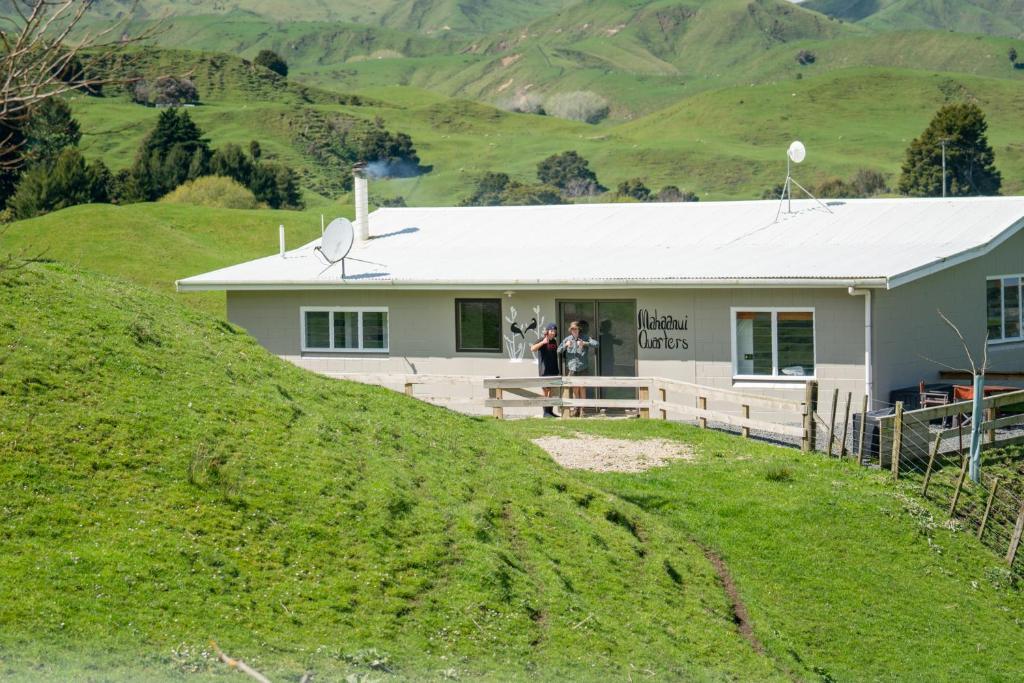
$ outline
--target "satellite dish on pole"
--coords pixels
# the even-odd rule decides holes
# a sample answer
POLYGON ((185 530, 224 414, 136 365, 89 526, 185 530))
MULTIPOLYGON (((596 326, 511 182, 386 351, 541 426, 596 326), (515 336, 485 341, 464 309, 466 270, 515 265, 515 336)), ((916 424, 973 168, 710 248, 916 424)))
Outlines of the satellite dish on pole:
POLYGON ((344 218, 335 218, 326 228, 322 237, 321 245, 317 248, 330 264, 340 262, 347 256, 353 245, 354 239, 354 229, 350 221, 344 218))
POLYGON ((794 185, 801 190, 828 212, 832 213, 831 209, 815 197, 792 177, 791 168, 791 163, 800 164, 806 157, 806 149, 802 142, 797 140, 792 142, 787 150, 787 176, 782 188, 782 193, 780 197, 780 202, 775 221, 777 223, 781 215, 783 205, 785 205, 787 214, 792 214, 792 189, 794 185))
POLYGON ((798 141, 792 142, 787 151, 788 158, 799 165, 806 157, 806 149, 802 142, 798 141))

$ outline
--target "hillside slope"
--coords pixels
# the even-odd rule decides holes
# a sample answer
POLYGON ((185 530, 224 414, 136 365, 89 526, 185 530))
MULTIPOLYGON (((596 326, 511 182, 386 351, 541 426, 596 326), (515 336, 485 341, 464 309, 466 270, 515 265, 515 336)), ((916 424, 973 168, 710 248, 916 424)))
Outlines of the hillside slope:
POLYGON ((1018 38, 1024 37, 1024 4, 1019 0, 809 0, 803 6, 839 18, 859 22, 868 27, 881 30, 934 29, 1003 36, 1018 38))
POLYGON ((179 679, 183 674, 225 671, 209 654, 208 637, 281 681, 315 670, 318 680, 336 680, 355 672, 418 678, 623 679, 635 670, 653 672, 657 679, 774 679, 777 669, 737 634, 727 599, 700 549, 629 504, 578 483, 538 452, 489 425, 379 389, 316 377, 272 357, 236 328, 123 282, 56 265, 37 266, 0 284, 0 603, 0 670, 5 679, 179 679))

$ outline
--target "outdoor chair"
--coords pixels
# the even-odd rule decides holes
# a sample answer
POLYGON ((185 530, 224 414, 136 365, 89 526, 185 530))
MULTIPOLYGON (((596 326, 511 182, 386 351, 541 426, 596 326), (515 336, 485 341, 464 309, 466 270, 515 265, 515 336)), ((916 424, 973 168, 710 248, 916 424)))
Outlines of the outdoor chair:
MULTIPOLYGON (((941 391, 928 391, 923 380, 919 382, 919 408, 924 408, 948 405, 952 402, 949 394, 941 391)), ((945 426, 947 420, 943 417, 941 425, 945 426)))

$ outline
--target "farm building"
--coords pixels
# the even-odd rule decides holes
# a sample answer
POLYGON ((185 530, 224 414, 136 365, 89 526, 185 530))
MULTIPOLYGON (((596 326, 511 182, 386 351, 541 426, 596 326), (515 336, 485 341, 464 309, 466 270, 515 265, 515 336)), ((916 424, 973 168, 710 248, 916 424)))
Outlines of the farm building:
MULTIPOLYGON (((870 396, 874 408, 887 404, 894 389, 938 381, 942 369, 967 365, 961 343, 939 316, 939 309, 960 328, 975 351, 987 346, 990 370, 1011 376, 1024 370, 1021 284, 1024 270, 1024 197, 989 198, 793 201, 791 209, 774 201, 443 208, 386 208, 367 213, 364 201, 357 209, 355 246, 342 262, 330 263, 313 243, 266 257, 178 281, 179 291, 226 290, 228 319, 249 331, 268 350, 303 367, 329 375, 377 377, 386 384, 414 375, 481 378, 537 375, 529 347, 552 321, 564 336, 570 320, 579 320, 599 342, 593 372, 602 375, 659 377, 780 397, 801 397, 806 381, 816 379, 822 390, 870 396)), ((471 396, 483 398, 483 389, 470 386, 471 396)))

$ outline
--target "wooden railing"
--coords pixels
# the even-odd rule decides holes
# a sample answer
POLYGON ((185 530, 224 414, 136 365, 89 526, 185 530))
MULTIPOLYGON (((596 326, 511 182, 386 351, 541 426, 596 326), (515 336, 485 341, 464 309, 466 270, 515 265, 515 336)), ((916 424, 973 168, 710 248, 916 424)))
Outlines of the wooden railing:
POLYGON ((617 409, 636 410, 641 418, 650 418, 653 413, 661 419, 668 419, 670 415, 695 420, 699 426, 706 428, 711 423, 739 429, 742 436, 749 437, 751 429, 772 434, 798 438, 805 450, 810 450, 814 441, 814 423, 811 415, 816 392, 808 391, 804 401, 771 397, 657 377, 624 377, 555 376, 547 377, 493 378, 482 380, 489 396, 484 405, 492 409, 494 417, 502 419, 507 408, 562 408, 562 417, 568 417, 575 408, 617 409), (624 388, 637 390, 637 399, 577 398, 572 395, 575 388, 593 389, 624 388), (767 412, 769 416, 751 417, 752 410, 767 412), (553 389, 550 397, 542 395, 545 388, 553 389))

